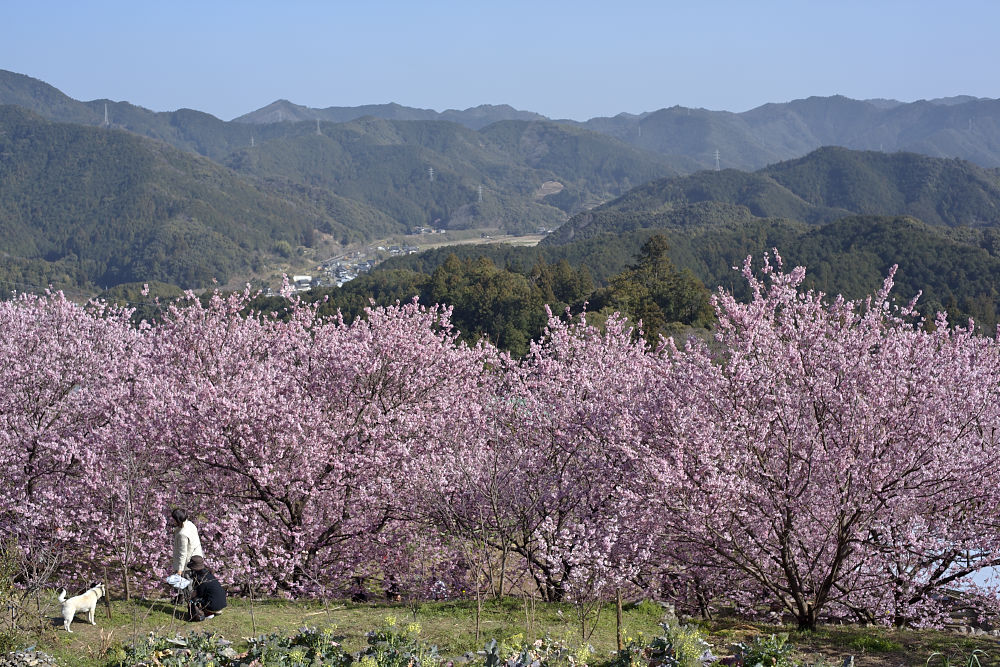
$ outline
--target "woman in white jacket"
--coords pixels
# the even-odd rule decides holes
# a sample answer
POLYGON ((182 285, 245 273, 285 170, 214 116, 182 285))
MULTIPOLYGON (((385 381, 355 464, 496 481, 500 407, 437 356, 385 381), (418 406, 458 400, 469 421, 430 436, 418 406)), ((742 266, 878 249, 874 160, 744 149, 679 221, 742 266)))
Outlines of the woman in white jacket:
POLYGON ((178 575, 183 576, 183 572, 187 564, 194 555, 204 557, 197 528, 194 523, 189 520, 186 510, 180 508, 174 508, 170 514, 175 525, 173 539, 173 547, 172 570, 178 575))

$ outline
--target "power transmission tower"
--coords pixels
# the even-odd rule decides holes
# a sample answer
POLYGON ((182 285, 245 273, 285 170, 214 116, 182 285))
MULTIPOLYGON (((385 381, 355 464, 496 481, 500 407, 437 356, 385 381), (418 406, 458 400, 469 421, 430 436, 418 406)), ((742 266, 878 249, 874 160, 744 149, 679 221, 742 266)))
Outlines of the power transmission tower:
POLYGON ((720 152, 717 148, 714 153, 715 165, 715 171, 721 171, 720 160, 720 152))
POLYGON ((428 167, 428 171, 429 179, 432 183, 434 180, 434 171, 433 167, 428 167))
POLYGON ((480 184, 478 187, 478 202, 481 203, 483 202, 483 186, 480 184))
POLYGON ((109 120, 109 116, 107 104, 105 102, 104 107, 104 119, 103 126, 105 127, 109 127, 110 125, 109 120))
POLYGON ((322 136, 322 133, 320 127, 320 123, 319 119, 316 119, 316 133, 318 136, 322 136))

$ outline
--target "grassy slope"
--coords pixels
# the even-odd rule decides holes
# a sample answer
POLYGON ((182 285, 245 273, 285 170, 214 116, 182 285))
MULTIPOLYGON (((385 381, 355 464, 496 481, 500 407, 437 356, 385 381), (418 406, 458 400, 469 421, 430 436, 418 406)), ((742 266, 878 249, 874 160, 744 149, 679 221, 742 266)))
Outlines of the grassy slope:
MULTIPOLYGON (((490 638, 507 639, 519 634, 530 639, 548 635, 574 646, 581 643, 577 609, 569 604, 527 603, 517 598, 485 603, 480 642, 475 639, 475 601, 431 602, 416 604, 357 604, 335 600, 325 607, 318 602, 265 601, 251 605, 247 599, 233 600, 224 615, 198 625, 179 620, 179 609, 165 601, 114 601, 112 619, 101 604, 95 628, 78 619, 73 625, 73 635, 62 631, 54 598, 42 610, 42 629, 27 640, 70 665, 102 665, 105 649, 116 641, 125 644, 154 632, 163 635, 187 634, 192 631, 214 631, 235 642, 237 650, 246 644, 241 638, 274 632, 293 634, 300 626, 335 626, 349 652, 363 648, 366 632, 380 625, 387 616, 395 616, 400 623, 419 622, 423 641, 437 645, 445 660, 481 648, 490 638)), ((923 665, 931 654, 938 651, 956 663, 977 648, 988 652, 991 658, 982 660, 982 665, 999 664, 996 638, 931 631, 904 631, 831 625, 813 633, 792 632, 789 641, 797 647, 795 659, 812 664, 821 659, 838 666, 846 655, 854 655, 857 667, 886 667, 898 665, 923 665)), ((732 644, 775 632, 785 632, 789 629, 725 618, 702 625, 718 656, 728 655, 732 644)), ((641 632, 647 639, 657 633, 662 610, 655 604, 645 603, 626 607, 624 622, 627 634, 635 638, 641 632)), ((613 606, 604 608, 589 643, 596 649, 592 664, 600 664, 615 648, 615 616, 613 606)))

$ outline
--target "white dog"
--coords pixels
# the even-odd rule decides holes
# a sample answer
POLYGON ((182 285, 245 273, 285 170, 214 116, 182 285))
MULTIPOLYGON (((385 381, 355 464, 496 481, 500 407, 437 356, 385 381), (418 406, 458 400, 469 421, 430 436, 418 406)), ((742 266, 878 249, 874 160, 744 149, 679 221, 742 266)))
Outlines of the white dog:
POLYGON ((98 583, 83 593, 67 599, 67 593, 66 589, 61 589, 58 600, 62 605, 61 611, 63 620, 63 625, 67 632, 72 632, 70 625, 76 614, 80 612, 86 612, 88 622, 92 625, 96 625, 94 618, 97 602, 106 592, 104 584, 98 583))

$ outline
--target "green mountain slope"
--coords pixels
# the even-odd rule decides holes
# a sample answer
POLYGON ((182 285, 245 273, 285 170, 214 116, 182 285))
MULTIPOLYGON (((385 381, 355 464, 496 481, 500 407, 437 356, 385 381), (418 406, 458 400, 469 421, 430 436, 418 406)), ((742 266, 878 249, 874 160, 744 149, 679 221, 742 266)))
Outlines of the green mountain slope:
POLYGON ((69 97, 51 85, 25 75, 0 69, 0 105, 15 105, 32 111, 52 120, 88 124, 98 124, 103 116, 95 116, 88 106, 69 97))
POLYGON ((494 123, 480 131, 480 135, 518 162, 531 168, 550 173, 568 189, 549 198, 565 210, 580 208, 579 204, 593 204, 615 193, 621 194, 640 184, 656 178, 661 178, 664 173, 677 174, 678 170, 668 167, 667 162, 656 155, 641 151, 615 139, 553 122, 511 121, 494 123), (569 198, 576 193, 589 196, 592 201, 570 202, 569 198))
POLYGON ((769 176, 813 206, 845 209, 859 214, 910 215, 933 225, 954 226, 992 226, 1000 223, 1000 170, 979 167, 969 162, 922 156, 910 153, 887 154, 876 152, 862 152, 836 148, 823 148, 800 159, 777 164, 761 170, 760 174, 769 176))
POLYGON ((920 293, 920 311, 932 319, 937 310, 946 310, 954 322, 972 316, 987 334, 995 331, 1000 313, 1000 258, 989 250, 997 242, 994 230, 979 233, 973 238, 956 238, 949 230, 930 226, 909 217, 855 216, 818 226, 807 226, 785 221, 761 220, 745 226, 702 230, 696 234, 674 234, 670 236, 681 265, 689 267, 708 285, 723 285, 738 292, 745 287, 731 267, 740 266, 747 255, 754 255, 758 265, 764 253, 777 247, 787 266, 802 265, 807 267, 806 286, 850 298, 860 298, 878 288, 892 266, 898 265, 894 293, 904 303, 920 293))
POLYGON ((15 106, 0 107, 0 281, 35 286, 52 283, 90 288, 152 279, 191 287, 246 276, 319 241, 355 241, 428 225, 458 228, 489 225, 519 231, 553 227, 570 214, 577 213, 536 249, 464 248, 406 257, 407 266, 431 276, 453 251, 463 258, 490 256, 497 266, 530 277, 534 264, 565 262, 603 284, 630 266, 643 243, 659 231, 669 236, 671 260, 710 284, 740 285, 731 269, 745 257, 777 246, 788 262, 807 264, 811 283, 827 291, 859 294, 874 288, 891 264, 900 263, 900 294, 925 289, 925 304, 988 319, 996 315, 1000 212, 1000 177, 996 170, 953 159, 834 148, 812 149, 827 144, 892 151, 911 146, 932 155, 958 155, 992 166, 1000 161, 1000 101, 966 98, 914 103, 815 98, 761 107, 741 114, 679 108, 577 123, 549 120, 502 106, 435 112, 392 105, 318 110, 282 103, 246 122, 226 122, 192 109, 159 114, 125 102, 75 101, 31 77, 0 71, 0 100, 15 106), (715 149, 723 166, 770 166, 751 173, 728 169, 676 176, 676 172, 714 164, 715 149))
POLYGON ((297 132, 236 152, 225 163, 236 171, 259 177, 277 176, 326 190, 376 208, 406 228, 429 226, 458 228, 496 224, 522 230, 534 229, 538 224, 556 225, 566 218, 562 210, 533 200, 532 193, 543 182, 544 176, 512 165, 500 154, 483 146, 475 131, 441 121, 405 122, 365 119, 350 123, 322 126, 322 136, 317 136, 313 124, 302 123, 289 127, 297 132), (479 201, 479 185, 483 186, 483 202, 479 201))
POLYGON ((50 119, 124 130, 165 142, 175 147, 203 155, 254 176, 306 184, 373 207, 408 227, 431 225, 457 228, 496 224, 514 232, 559 225, 571 213, 612 198, 649 179, 677 173, 666 160, 600 134, 570 126, 537 121, 541 116, 503 106, 483 106, 463 111, 434 112, 382 104, 368 108, 312 110, 282 101, 254 117, 272 123, 224 122, 208 114, 187 109, 161 114, 123 102, 100 100, 77 103, 41 81, 0 70, 0 102, 9 101, 50 119), (432 167, 436 174, 433 189, 420 179, 432 167), (355 117, 368 110, 390 118, 355 117))
POLYGON ((755 217, 785 218, 814 223, 828 222, 851 214, 868 215, 909 215, 934 225, 985 227, 1000 225, 1000 172, 966 162, 904 153, 888 154, 824 147, 801 159, 785 162, 751 173, 730 170, 698 172, 689 176, 651 181, 592 211, 578 214, 544 241, 552 245, 606 232, 688 225, 686 214, 691 204, 714 202, 746 207, 755 217))
POLYGON ((409 227, 430 225, 457 228, 498 225, 512 231, 533 231, 537 226, 554 227, 586 203, 605 200, 623 192, 631 185, 672 171, 656 159, 600 135, 555 125, 512 121, 479 132, 445 121, 396 121, 368 118, 341 124, 320 124, 318 134, 315 123, 285 123, 286 135, 237 151, 226 159, 226 164, 237 171, 262 177, 281 177, 328 190, 372 206, 409 227), (556 186, 550 191, 541 188, 546 183, 556 186))
POLYGON ((38 285, 107 286, 125 282, 159 280, 190 288, 249 274, 286 255, 297 246, 311 246, 319 234, 362 237, 365 233, 398 231, 398 225, 378 212, 318 190, 283 183, 251 182, 210 161, 125 132, 45 121, 16 107, 0 107, 0 253, 0 280, 38 285), (355 225, 364 218, 366 231, 360 232, 355 225))

